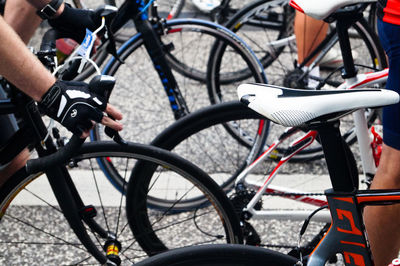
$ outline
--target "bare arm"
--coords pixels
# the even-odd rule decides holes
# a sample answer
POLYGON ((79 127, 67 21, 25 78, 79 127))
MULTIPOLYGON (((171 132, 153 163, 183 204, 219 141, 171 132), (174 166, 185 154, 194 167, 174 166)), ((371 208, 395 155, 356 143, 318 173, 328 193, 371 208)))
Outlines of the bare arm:
POLYGON ((27 44, 35 32, 42 20, 36 13, 37 9, 25 0, 7 0, 6 3, 4 13, 4 19, 14 30, 26 44, 27 44))
POLYGON ((43 94, 54 84, 55 79, 51 74, 29 50, 28 50, 23 42, 7 23, 0 16, 0 34, 1 38, 0 47, 0 55, 2 55, 0 59, 0 73, 8 80, 25 93, 37 101, 40 101, 43 94))
MULTIPOLYGON (((13 28, 23 41, 27 44, 42 20, 36 13, 36 10, 42 8, 51 1, 48 0, 7 0, 5 5, 4 18, 7 23, 13 28)), ((64 2, 57 11, 56 15, 53 17, 56 17, 62 13, 64 9, 64 2)))

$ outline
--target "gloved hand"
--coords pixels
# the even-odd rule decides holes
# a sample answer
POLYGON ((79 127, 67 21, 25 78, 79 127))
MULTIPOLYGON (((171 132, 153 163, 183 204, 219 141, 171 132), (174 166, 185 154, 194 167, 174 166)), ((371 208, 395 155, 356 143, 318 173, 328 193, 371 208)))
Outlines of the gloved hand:
POLYGON ((79 43, 82 42, 86 34, 86 28, 92 31, 96 30, 101 24, 101 19, 100 15, 95 13, 93 10, 89 10, 74 8, 69 5, 65 3, 64 11, 62 12, 60 16, 48 20, 49 24, 59 32, 60 34, 59 38, 69 38, 73 39, 79 43))
POLYGON ((73 81, 62 81, 58 80, 44 95, 38 104, 40 109, 47 115, 60 123, 76 135, 81 136, 83 132, 90 130, 94 126, 92 121, 101 122, 103 117, 103 112, 106 108, 108 102, 100 96, 89 91, 88 83, 73 81))

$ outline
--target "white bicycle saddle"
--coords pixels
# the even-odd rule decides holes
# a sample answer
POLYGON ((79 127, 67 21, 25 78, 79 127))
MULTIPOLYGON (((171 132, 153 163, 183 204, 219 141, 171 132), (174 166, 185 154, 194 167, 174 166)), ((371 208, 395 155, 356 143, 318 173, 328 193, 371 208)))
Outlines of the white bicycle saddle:
POLYGON ((338 119, 342 115, 357 109, 372 107, 379 107, 392 104, 399 102, 399 95, 393 91, 381 89, 340 90, 300 90, 261 84, 243 84, 238 87, 238 95, 240 100, 250 108, 271 120, 284 126, 299 126, 307 123, 338 119))
POLYGON ((325 19, 327 17, 340 8, 353 4, 366 3, 375 2, 378 0, 290 0, 290 5, 300 11, 307 15, 319 20, 325 19))

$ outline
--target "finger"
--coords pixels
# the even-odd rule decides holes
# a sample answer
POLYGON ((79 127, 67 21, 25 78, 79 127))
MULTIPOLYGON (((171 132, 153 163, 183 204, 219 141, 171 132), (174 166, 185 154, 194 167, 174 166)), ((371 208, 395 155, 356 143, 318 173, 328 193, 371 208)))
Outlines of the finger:
POLYGON ((122 114, 117 108, 110 104, 107 104, 105 112, 113 117, 117 120, 121 120, 123 118, 122 114))
POLYGON ((120 131, 123 129, 123 125, 121 123, 114 120, 109 117, 104 116, 101 122, 102 124, 111 128, 115 130, 120 131))

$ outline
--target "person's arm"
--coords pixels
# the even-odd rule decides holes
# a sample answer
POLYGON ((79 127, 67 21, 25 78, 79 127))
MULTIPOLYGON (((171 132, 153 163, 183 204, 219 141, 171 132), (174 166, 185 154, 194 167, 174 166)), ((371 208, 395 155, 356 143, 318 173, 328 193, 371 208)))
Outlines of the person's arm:
MULTIPOLYGON (((0 50, 0 74, 22 91, 36 101, 41 103, 45 108, 52 107, 53 110, 58 107, 54 105, 56 101, 60 103, 61 92, 64 93, 68 90, 68 84, 62 85, 62 90, 58 89, 57 94, 47 95, 50 88, 54 93, 56 80, 51 74, 32 53, 28 50, 23 42, 1 16, 0 17, 0 50), (46 101, 42 101, 47 93, 46 101), (49 102, 49 97, 53 100, 49 102)), ((65 120, 57 116, 57 120, 73 132, 77 132, 75 126, 75 121, 82 130, 78 131, 84 131, 81 137, 88 137, 91 125, 90 120, 96 120, 91 118, 91 111, 97 111, 97 121, 116 130, 122 130, 122 125, 106 116, 99 117, 99 112, 94 105, 86 108, 87 104, 82 104, 84 110, 75 117, 74 115, 72 121, 67 121, 68 124, 62 122, 65 120), (80 125, 83 121, 84 126, 80 125), (84 115, 81 118, 81 113, 84 115)), ((122 114, 112 106, 103 102, 101 105, 106 109, 101 109, 118 120, 122 120, 122 114)), ((81 81, 79 89, 83 87, 84 93, 89 93, 84 87, 81 81)), ((59 112, 63 110, 61 103, 55 113, 59 112)), ((54 113, 48 108, 46 114, 50 115, 54 113)), ((100 101, 94 97, 95 103, 100 101)), ((65 110, 66 113, 72 110, 65 110)), ((75 86, 71 86, 72 91, 75 86)))
MULTIPOLYGON (((35 32, 37 28, 40 24, 42 20, 36 13, 37 10, 42 8, 50 2, 49 0, 29 0, 29 2, 25 0, 7 0, 5 5, 4 16, 5 21, 9 24, 25 43, 27 44, 35 32)), ((59 16, 63 11, 65 7, 64 3, 62 3, 54 16, 54 18, 59 16)))
POLYGON ((40 24, 42 20, 36 13, 37 8, 33 6, 25 0, 7 0, 6 3, 4 13, 4 19, 14 30, 26 44, 27 44, 35 32, 37 28, 40 24))
MULTIPOLYGON (((51 2, 51 0, 27 0, 29 3, 37 9, 41 9, 45 6, 51 2)), ((55 15, 53 16, 55 17, 59 16, 63 11, 65 6, 63 2, 60 7, 58 9, 55 15)), ((22 0, 17 0, 20 1, 24 1, 22 0)))
POLYGON ((51 74, 29 50, 28 50, 23 42, 7 23, 0 16, 0 34, 1 38, 0 47, 0 74, 36 101, 40 101, 45 92, 55 83, 56 79, 51 74))

